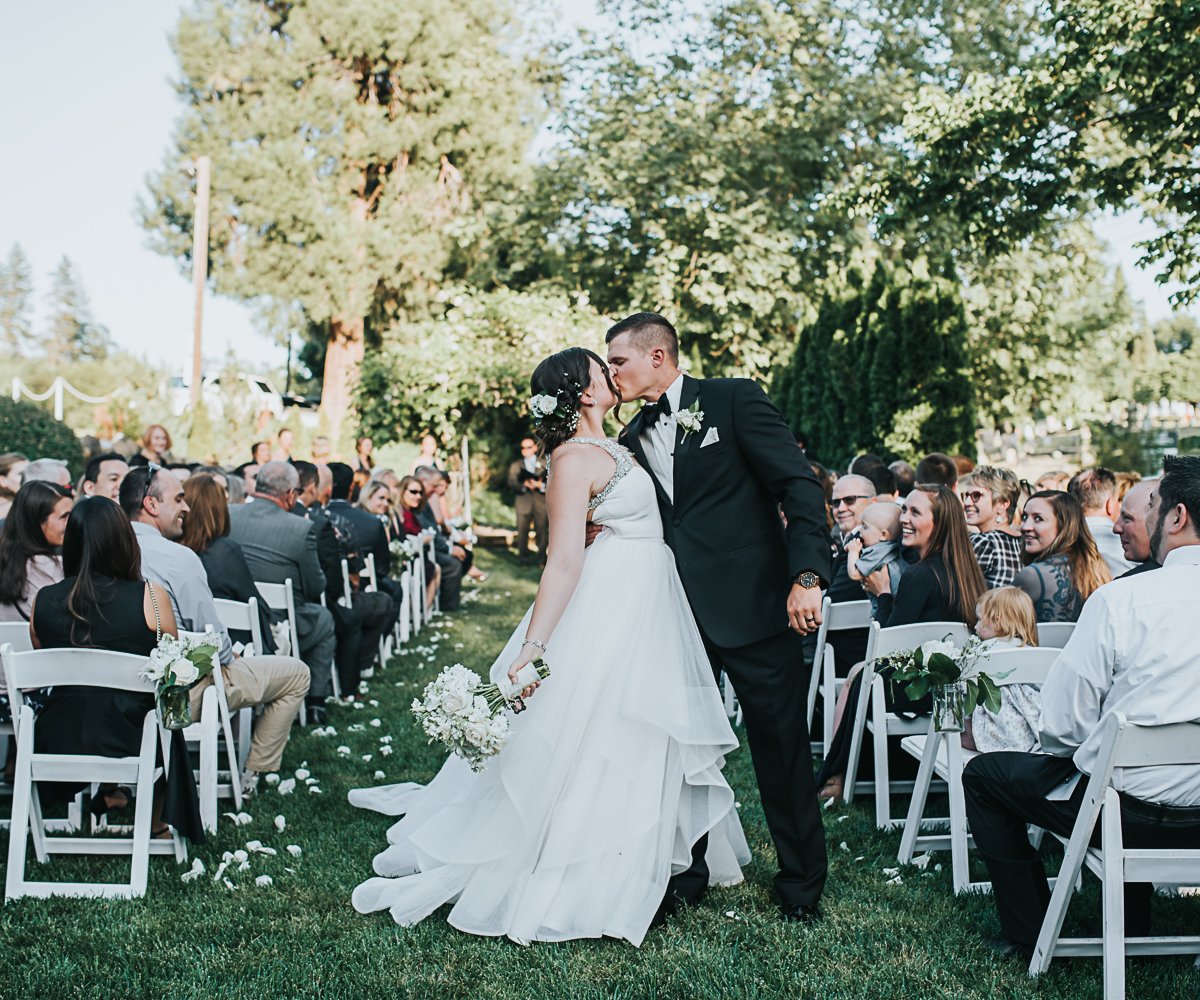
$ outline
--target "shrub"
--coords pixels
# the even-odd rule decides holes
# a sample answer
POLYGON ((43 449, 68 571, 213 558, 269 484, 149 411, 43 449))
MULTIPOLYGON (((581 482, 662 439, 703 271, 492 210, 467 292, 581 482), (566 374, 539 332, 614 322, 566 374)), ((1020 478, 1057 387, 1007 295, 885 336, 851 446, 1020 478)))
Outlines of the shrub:
POLYGON ((19 452, 34 460, 45 457, 61 459, 68 463, 73 479, 82 474, 84 464, 81 444, 71 429, 35 404, 4 397, 0 397, 0 452, 19 452))

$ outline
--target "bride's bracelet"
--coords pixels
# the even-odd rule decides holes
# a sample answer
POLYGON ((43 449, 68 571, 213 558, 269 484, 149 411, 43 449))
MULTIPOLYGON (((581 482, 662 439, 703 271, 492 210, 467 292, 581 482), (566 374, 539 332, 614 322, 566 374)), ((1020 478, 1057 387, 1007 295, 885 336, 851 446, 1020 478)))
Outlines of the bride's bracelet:
POLYGON ((543 653, 547 653, 547 645, 535 639, 527 638, 524 641, 523 645, 533 645, 540 649, 543 653))

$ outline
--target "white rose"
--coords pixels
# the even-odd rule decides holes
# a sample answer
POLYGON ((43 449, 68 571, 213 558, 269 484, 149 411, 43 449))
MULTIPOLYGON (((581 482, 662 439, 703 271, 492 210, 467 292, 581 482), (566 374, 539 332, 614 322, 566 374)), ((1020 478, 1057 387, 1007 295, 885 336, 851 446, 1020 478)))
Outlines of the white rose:
POLYGON ((530 409, 537 416, 545 417, 554 413, 558 407, 558 401, 557 396, 546 394, 532 396, 530 400, 530 409))
POLYGON ((923 662, 927 664, 933 655, 939 653, 943 654, 952 660, 956 659, 958 655, 958 651, 954 643, 948 640, 929 640, 921 644, 921 649, 923 656, 923 662))
POLYGON ((180 685, 189 685, 198 679, 200 675, 198 668, 189 660, 181 658, 174 661, 172 665, 172 670, 174 674, 176 683, 180 685))
POLYGON ((463 694, 457 691, 448 691, 442 695, 440 702, 442 708, 446 713, 455 714, 463 710, 468 705, 468 698, 463 694))
POLYGON ((477 746, 481 746, 489 739, 489 732, 486 724, 474 722, 467 725, 464 729, 464 734, 471 743, 477 746))

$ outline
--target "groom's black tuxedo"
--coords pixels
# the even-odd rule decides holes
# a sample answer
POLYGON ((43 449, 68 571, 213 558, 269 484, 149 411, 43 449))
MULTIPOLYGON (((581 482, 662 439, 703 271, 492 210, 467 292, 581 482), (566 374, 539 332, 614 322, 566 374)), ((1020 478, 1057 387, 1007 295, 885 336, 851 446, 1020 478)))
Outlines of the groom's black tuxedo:
MULTIPOLYGON (((777 890, 785 908, 818 902, 827 872, 824 834, 815 792, 806 713, 807 680, 800 637, 789 629, 786 602, 794 576, 812 570, 827 588, 830 577, 830 551, 821 486, 774 405, 756 383, 743 379, 698 380, 685 376, 678 410, 682 412, 697 402, 704 416, 699 432, 676 431, 670 495, 655 476, 642 439, 645 420, 639 412, 620 437, 655 481, 666 541, 675 554, 680 575, 715 672, 723 669, 732 680, 741 704, 764 811, 778 854, 777 890), (704 445, 714 427, 717 440, 704 445), (786 531, 780 517, 780 507, 787 519, 786 531)), ((706 837, 693 849, 693 867, 673 878, 668 898, 696 899, 707 884, 706 837)))
MULTIPOLYGON (((830 578, 830 545, 825 521, 823 489, 779 413, 758 384, 748 379, 713 379, 701 381, 685 375, 679 410, 698 404, 704 415, 701 431, 686 436, 682 427, 677 428, 671 500, 655 478, 665 539, 675 554, 679 572, 695 615, 705 633, 719 646, 738 647, 778 634, 788 628, 786 602, 793 578, 807 569, 817 574, 826 588, 830 578), (711 428, 718 430, 718 440, 703 447, 703 441, 711 428), (778 512, 781 507, 787 520, 786 533, 778 512)), ((639 412, 620 438, 634 453, 643 467, 650 470, 642 440, 643 418, 639 412)))

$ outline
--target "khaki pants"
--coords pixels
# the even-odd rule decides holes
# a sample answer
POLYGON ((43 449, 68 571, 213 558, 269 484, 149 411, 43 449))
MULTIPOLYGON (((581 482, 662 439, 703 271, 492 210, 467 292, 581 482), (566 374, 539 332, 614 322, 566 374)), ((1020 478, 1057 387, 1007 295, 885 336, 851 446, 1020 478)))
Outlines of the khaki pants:
MULTIPOLYGON (((228 705, 231 713, 245 707, 264 706, 253 728, 250 752, 244 768, 260 773, 278 770, 290 732, 290 728, 309 689, 310 671, 303 661, 295 657, 273 656, 238 657, 222 668, 228 705)), ((191 691, 193 719, 199 720, 203 690, 213 681, 211 674, 191 691)))

